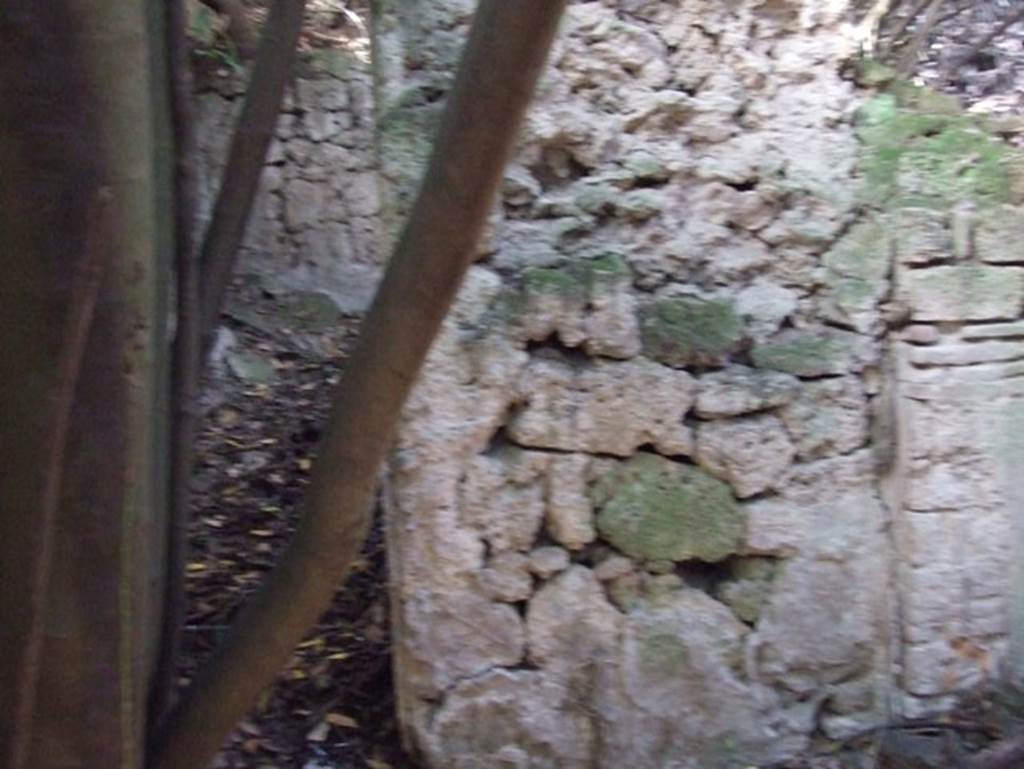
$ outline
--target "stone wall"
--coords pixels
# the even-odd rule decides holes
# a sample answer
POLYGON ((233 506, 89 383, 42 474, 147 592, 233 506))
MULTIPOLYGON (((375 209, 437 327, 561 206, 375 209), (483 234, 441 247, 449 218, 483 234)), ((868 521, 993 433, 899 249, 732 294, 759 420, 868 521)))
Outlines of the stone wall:
MULTIPOLYGON (((270 294, 299 291, 328 294, 343 312, 358 313, 365 309, 373 293, 385 254, 379 243, 379 207, 374 138, 372 87, 367 56, 339 50, 320 60, 303 57, 297 77, 288 90, 240 256, 240 274, 255 277, 270 294)), ((202 67, 197 78, 196 111, 199 188, 198 205, 201 228, 208 221, 219 184, 228 143, 243 102, 245 80, 231 69, 202 67)))
MULTIPOLYGON (((1024 218, 1021 155, 996 138, 984 120, 963 114, 953 102, 897 83, 862 107, 859 130, 865 146, 865 198, 875 209, 867 224, 893 256, 894 303, 901 327, 891 335, 892 365, 890 376, 899 447, 884 483, 894 514, 894 534, 899 556, 894 591, 899 597, 902 646, 898 682, 904 693, 904 713, 918 715, 950 707, 956 695, 994 681, 1007 650, 1014 560, 1020 561, 1021 462, 1024 443, 1021 376, 1024 371, 1024 218)), ((1020 667, 1020 644, 1007 662, 1020 667)))
MULTIPOLYGON (((388 499, 400 706, 408 740, 436 767, 709 767, 769 762, 802 751, 816 734, 840 737, 899 710, 900 607, 892 587, 906 572, 893 554, 892 514, 883 502, 880 470, 893 465, 894 428, 872 440, 873 414, 892 410, 897 396, 884 388, 886 343, 894 302, 887 238, 864 211, 854 116, 861 97, 838 73, 838 59, 850 52, 845 3, 610 1, 573 3, 480 255, 410 404, 390 472, 388 499)), ((377 39, 384 216, 402 212, 443 95, 472 2, 382 5, 377 39)))
MULTIPOLYGON (((979 119, 874 67, 861 72, 861 88, 840 71, 857 44, 845 0, 605 0, 573 3, 475 265, 408 407, 386 486, 399 701, 406 739, 433 767, 713 767, 769 763, 880 722, 948 709, 956 696, 993 682, 1005 661, 1024 658, 1024 609, 1011 607, 1014 553, 1024 552, 1020 468, 1024 461, 1024 190, 1021 160, 979 119)), ((342 80, 308 70, 293 89, 269 162, 242 264, 269 290, 326 292, 347 312, 362 310, 417 180, 475 2, 450 0, 440 3, 377 3, 375 23, 376 131, 373 135, 368 67, 355 58, 342 80)), ((208 211, 228 125, 240 104, 236 79, 209 80, 200 94, 204 210, 208 211)))

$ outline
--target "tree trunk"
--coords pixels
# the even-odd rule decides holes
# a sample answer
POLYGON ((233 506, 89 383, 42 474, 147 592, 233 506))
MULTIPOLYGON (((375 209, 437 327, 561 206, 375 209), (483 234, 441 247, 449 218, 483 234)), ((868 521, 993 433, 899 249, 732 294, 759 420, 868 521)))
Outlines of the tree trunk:
POLYGON ((339 394, 312 479, 304 517, 289 548, 263 588, 242 611, 228 639, 209 667, 199 676, 172 717, 153 757, 152 769, 195 769, 206 766, 235 724, 287 662, 296 644, 326 609, 360 547, 368 528, 377 472, 393 438, 400 411, 471 259, 564 6, 564 0, 482 0, 445 110, 425 180, 363 328, 363 335, 339 387, 339 394))
POLYGON ((0 497, 4 520, 0 551, 0 748, 5 766, 38 768, 135 769, 139 766, 144 694, 153 657, 160 600, 165 462, 164 288, 167 284, 166 174, 160 159, 167 156, 162 52, 149 46, 162 23, 162 4, 122 0, 9 0, 0 11, 0 208, 0 226, 6 248, 0 257, 0 346, 5 351, 0 393, 0 454, 6 459, 0 497))

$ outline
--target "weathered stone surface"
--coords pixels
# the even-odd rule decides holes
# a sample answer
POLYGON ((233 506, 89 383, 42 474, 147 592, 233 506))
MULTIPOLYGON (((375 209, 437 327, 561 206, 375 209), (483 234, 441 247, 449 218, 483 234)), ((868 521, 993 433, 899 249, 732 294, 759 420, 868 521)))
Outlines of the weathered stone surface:
POLYGON ((771 596, 773 580, 777 570, 777 565, 774 560, 765 558, 744 558, 733 565, 731 579, 720 585, 715 594, 716 598, 731 608, 738 618, 745 623, 752 624, 757 622, 765 605, 771 596))
POLYGON ((595 538, 593 509, 588 495, 586 476, 590 459, 584 454, 554 455, 550 460, 547 488, 546 522, 548 532, 555 541, 571 550, 578 550, 595 538))
POLYGON ((776 372, 758 370, 740 366, 734 366, 724 371, 705 375, 699 379, 695 410, 698 416, 707 419, 735 416, 773 408, 789 403, 796 398, 801 386, 799 380, 790 375, 776 372))
POLYGON ((640 360, 618 363, 594 362, 579 368, 561 359, 534 358, 526 369, 518 385, 519 397, 527 402, 509 421, 508 430, 513 440, 525 446, 626 456, 643 444, 665 445, 670 453, 685 432, 682 419, 693 403, 694 381, 688 374, 652 362, 640 360))
POLYGON ((601 257, 577 261, 562 267, 532 267, 523 271, 524 304, 521 319, 527 339, 543 340, 556 333, 563 344, 574 347, 582 344, 589 354, 614 358, 631 358, 640 352, 640 338, 635 299, 631 291, 632 274, 628 265, 618 256, 606 255, 601 257))
POLYGON ((609 582, 631 574, 634 570, 634 564, 629 558, 613 555, 601 561, 594 569, 595 576, 602 582, 609 582))
POLYGON ((853 333, 830 328, 821 328, 814 330, 786 330, 771 339, 754 347, 751 354, 755 367, 780 371, 808 378, 848 373, 862 370, 865 364, 872 362, 877 353, 873 351, 865 338, 853 333))
POLYGON ((529 566, 529 559, 521 553, 508 551, 499 553, 491 559, 480 573, 480 584, 486 594, 494 600, 512 603, 527 600, 531 594, 533 586, 529 566))
POLYGON ((602 587, 592 571, 582 566, 574 565, 545 584, 530 601, 527 609, 526 620, 529 660, 539 667, 563 678, 584 668, 593 661, 607 660, 618 645, 622 616, 606 599, 602 587))
POLYGON ((637 454, 600 482, 593 493, 598 510, 597 524, 601 535, 627 555, 647 560, 685 560, 693 558, 708 561, 718 561, 737 551, 743 534, 743 516, 725 485, 691 466, 675 463, 652 454, 637 454))
MULTIPOLYGON (((832 65, 851 41, 839 27, 849 3, 697 1, 693 8, 662 0, 573 3, 490 223, 469 288, 432 353, 410 405, 390 472, 399 637, 420 605, 436 605, 489 631, 527 595, 526 651, 512 630, 448 661, 449 647, 416 633, 400 643, 399 676, 407 735, 437 768, 534 767, 717 769, 790 758, 816 733, 844 736, 874 723, 893 696, 919 713, 947 702, 940 674, 918 660, 893 683, 891 655, 904 643, 924 650, 951 636, 978 660, 1003 654, 1010 534, 1004 483, 1013 430, 979 426, 974 394, 1014 389, 1021 372, 1019 314, 960 318, 960 299, 928 294, 927 301, 958 314, 909 324, 907 296, 926 275, 994 269, 1016 285, 1023 260, 993 257, 998 206, 1010 196, 1008 156, 967 115, 912 113, 922 94, 909 86, 873 99, 848 123, 860 96, 832 65), (868 400, 877 426, 873 443, 895 446, 879 460, 866 435, 868 400), (938 389, 957 396, 941 409, 929 402, 938 389), (947 531, 925 517, 958 515, 947 531), (522 472, 505 452, 526 456, 522 472)), ((424 149, 472 2, 415 12, 402 4, 383 7, 382 77, 384 217, 400 216, 418 169, 410 160, 424 149)), ((977 679, 943 663, 959 686, 977 679)), ((1014 409, 988 395, 1009 425, 1014 409)))
POLYGON ((1006 320, 1018 317, 1024 305, 1024 269, 1013 267, 998 267, 982 265, 957 265, 935 267, 907 272, 901 279, 901 289, 911 310, 913 319, 921 321, 978 320, 1006 320))
POLYGON ((543 546, 532 551, 529 555, 529 568, 531 572, 541 579, 547 579, 568 568, 570 561, 569 553, 563 548, 554 546, 543 546))
POLYGON ((698 429, 696 459, 700 465, 716 476, 728 482, 739 497, 747 497, 777 487, 783 474, 793 460, 796 452, 786 433, 783 423, 774 416, 763 415, 751 417, 702 423, 698 429))
POLYGON ((826 274, 825 279, 830 289, 825 309, 828 317, 845 324, 862 333, 870 332, 878 323, 878 304, 889 291, 888 275, 892 264, 891 235, 882 220, 874 219, 856 225, 837 242, 823 257, 826 274))
POLYGON ((443 601, 428 593, 412 596, 404 605, 403 633, 398 652, 406 663, 423 671, 416 678, 414 685, 421 696, 435 696, 456 681, 479 675, 499 666, 513 666, 522 662, 526 649, 525 628, 517 610, 511 605, 491 601, 474 590, 452 585, 446 590, 443 601))
POLYGON ((736 311, 745 319, 748 332, 752 338, 760 340, 774 334, 785 320, 797 310, 797 298, 795 292, 790 289, 770 283, 757 283, 736 294, 736 311))
POLYGON ((795 445, 798 458, 804 460, 839 453, 847 453, 863 446, 868 438, 868 405, 863 386, 858 379, 851 377, 832 379, 806 383, 798 399, 781 409, 780 414, 791 439, 795 445))
POLYGON ((919 266, 949 260, 953 254, 953 244, 946 213, 925 208, 905 208, 897 211, 891 218, 897 258, 901 264, 909 266, 919 266))
POLYGON ((977 255, 981 261, 993 264, 1024 263, 1024 210, 1015 206, 1003 205, 981 214, 974 236, 974 243, 977 255))
POLYGON ((884 580, 884 561, 877 555, 865 557, 845 563, 796 557, 784 564, 776 580, 771 600, 763 611, 757 632, 758 664, 761 675, 776 680, 796 692, 810 692, 822 682, 833 683, 870 670, 876 647, 874 642, 886 618, 876 601, 880 580, 884 580))
POLYGON ((746 551, 754 553, 788 556, 801 552, 844 560, 853 554, 878 545, 877 541, 885 520, 883 509, 874 486, 874 464, 869 452, 861 451, 850 455, 831 458, 794 466, 786 479, 782 494, 744 503, 747 520, 746 551))
POLYGON ((723 365, 729 354, 738 347, 744 336, 743 322, 731 301, 684 298, 661 299, 648 309, 642 325, 644 354, 667 365, 679 367, 690 365, 717 366, 723 365))
POLYGON ((763 719, 761 697, 740 678, 746 629, 726 607, 698 591, 681 589, 655 603, 643 604, 628 615, 623 636, 621 672, 605 675, 598 688, 597 707, 604 718, 601 740, 602 766, 612 767, 642 761, 651 766, 706 767, 722 768, 764 760, 774 735, 763 719))
POLYGON ((462 515, 467 524, 480 532, 491 548, 497 551, 509 550, 528 551, 532 546, 541 527, 545 511, 544 482, 547 473, 549 458, 546 454, 527 452, 509 447, 493 454, 476 457, 469 466, 463 486, 462 515))
POLYGON ((322 218, 326 205, 328 191, 321 185, 317 185, 299 178, 288 183, 285 192, 285 217, 288 229, 292 231, 297 231, 318 221, 322 218))
POLYGON ((592 765, 590 747, 595 736, 594 729, 585 710, 573 700, 571 691, 564 684, 538 672, 497 670, 461 683, 453 689, 435 716, 427 748, 432 764, 460 769, 482 769, 487 766, 514 769, 586 769, 592 765))

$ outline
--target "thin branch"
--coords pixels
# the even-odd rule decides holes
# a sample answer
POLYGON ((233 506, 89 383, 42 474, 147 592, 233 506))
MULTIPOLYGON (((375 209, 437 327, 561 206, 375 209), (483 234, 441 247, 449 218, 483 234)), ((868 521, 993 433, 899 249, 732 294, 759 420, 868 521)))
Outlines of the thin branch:
POLYGON ((1022 20, 1024 20, 1024 3, 1015 12, 1010 14, 1007 18, 988 34, 979 41, 962 57, 961 61, 966 63, 975 58, 978 54, 1012 26, 1022 20))
POLYGON ((1024 763, 1024 735, 1019 735, 1011 739, 1003 741, 990 748, 975 755, 967 764, 967 769, 1019 769, 1024 763))
POLYGON ((193 456, 193 442, 197 417, 195 410, 201 364, 201 341, 198 268, 194 243, 196 173, 194 165, 194 132, 191 106, 192 82, 187 45, 184 0, 168 0, 166 25, 171 123, 174 143, 173 191, 174 201, 176 328, 171 354, 171 467, 161 632, 155 671, 150 687, 149 728, 153 729, 165 715, 175 688, 175 674, 181 627, 185 614, 184 574, 187 546, 186 526, 193 456))
POLYGON ((275 0, 264 26, 259 49, 250 79, 248 93, 233 136, 211 220, 200 251, 200 267, 202 276, 201 313, 200 321, 204 352, 210 348, 225 293, 232 274, 256 193, 268 149, 273 137, 287 80, 292 67, 303 20, 305 0, 275 0))
POLYGON ((199 0, 205 5, 226 18, 228 22, 227 33, 236 46, 239 54, 243 60, 249 60, 255 55, 257 48, 257 40, 255 32, 249 19, 246 15, 244 6, 237 0, 199 0))
POLYGON ((69 428, 77 386, 97 304, 105 276, 108 271, 113 235, 113 197, 109 188, 101 187, 96 193, 87 215, 84 255, 74 274, 70 302, 65 319, 64 348, 60 355, 53 421, 46 454, 48 460, 41 502, 39 548, 29 595, 30 619, 13 723, 10 769, 25 769, 31 743, 33 719, 38 689, 44 630, 46 602, 51 573, 56 522, 59 505, 69 428))
POLYGON ((921 24, 917 29, 912 40, 907 46, 897 66, 898 71, 905 76, 912 71, 917 60, 921 50, 927 41, 939 17, 939 13, 945 0, 931 0, 931 4, 921 24))
POLYGON ((494 201, 503 170, 544 63, 566 0, 481 0, 460 66, 446 106, 424 181, 364 325, 362 336, 335 395, 335 406, 311 482, 304 515, 280 564, 241 612, 224 646, 197 678, 170 719, 150 765, 151 769, 196 769, 205 766, 258 695, 287 663, 293 649, 330 603, 359 550, 369 526, 377 472, 393 440, 401 409, 468 267, 494 201))
POLYGON ((903 18, 899 24, 889 37, 889 39, 880 54, 883 59, 888 57, 896 46, 899 41, 918 17, 926 8, 932 0, 919 0, 903 18))

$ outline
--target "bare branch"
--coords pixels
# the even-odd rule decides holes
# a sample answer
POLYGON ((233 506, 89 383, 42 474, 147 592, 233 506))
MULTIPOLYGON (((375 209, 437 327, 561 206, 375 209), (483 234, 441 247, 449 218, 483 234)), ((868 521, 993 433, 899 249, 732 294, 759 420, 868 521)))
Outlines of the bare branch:
POLYGON ((892 33, 887 43, 881 52, 882 59, 888 57, 892 52, 900 40, 914 22, 927 7, 932 0, 919 0, 903 18, 900 23, 892 33))
POLYGON ((171 467, 161 632, 156 667, 150 686, 149 730, 159 723, 167 709, 175 687, 175 672, 181 627, 185 614, 184 572, 187 546, 186 524, 196 419, 195 408, 201 364, 201 338, 198 265, 195 252, 194 231, 196 177, 194 163, 194 139, 191 107, 192 83, 186 36, 184 0, 168 0, 166 25, 171 124, 174 143, 174 205, 176 314, 176 330, 171 352, 171 467))
POLYGON ((965 62, 969 62, 1001 35, 1005 33, 1010 27, 1024 19, 1024 3, 1015 12, 1011 14, 993 30, 979 41, 962 57, 961 61, 965 62))
POLYGON ((252 702, 284 667, 295 646, 329 604, 359 550, 368 528, 377 472, 392 441, 402 407, 474 254, 474 247, 482 231, 565 4, 565 0, 482 0, 439 128, 434 151, 416 201, 363 327, 363 334, 339 386, 339 393, 311 483, 305 514, 288 549, 262 589, 242 611, 223 648, 195 682, 175 712, 153 756, 152 769, 194 769, 205 766, 252 702))
POLYGON ((945 0, 931 0, 931 4, 928 8, 926 15, 917 29, 913 38, 904 51, 897 66, 898 71, 905 76, 912 71, 922 49, 927 41, 939 18, 939 13, 945 0))
POLYGON ((204 339, 203 349, 208 351, 226 289, 230 280, 258 186, 268 148, 273 137, 287 80, 292 67, 303 20, 305 0, 274 0, 264 28, 246 99, 233 136, 211 220, 200 251, 200 267, 202 275, 201 329, 204 339))

